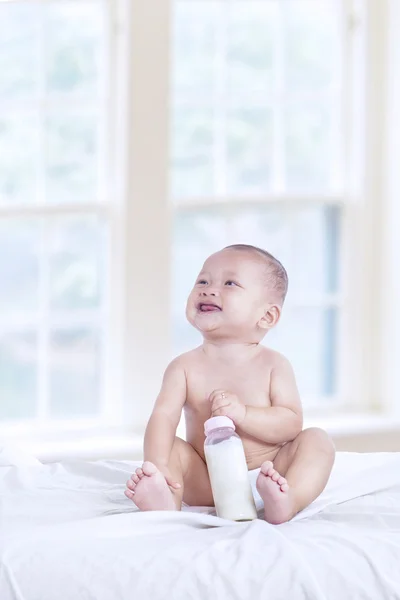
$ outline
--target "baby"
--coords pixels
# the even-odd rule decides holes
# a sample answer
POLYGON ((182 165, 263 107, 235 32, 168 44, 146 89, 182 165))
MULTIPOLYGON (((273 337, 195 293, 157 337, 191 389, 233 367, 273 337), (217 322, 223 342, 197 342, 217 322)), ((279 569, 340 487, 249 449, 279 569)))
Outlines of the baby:
POLYGON ((161 389, 146 429, 144 444, 144 463, 128 480, 125 494, 142 510, 181 510, 182 501, 189 505, 213 506, 213 498, 204 455, 204 422, 212 416, 226 415, 232 419, 242 440, 249 470, 260 468, 256 487, 264 502, 265 520, 274 524, 286 522, 308 505, 322 492, 329 478, 335 455, 333 443, 323 430, 315 428, 302 430, 302 408, 292 366, 282 355, 260 344, 266 333, 278 323, 288 286, 287 273, 279 261, 266 251, 249 245, 232 245, 210 256, 206 261, 188 298, 186 313, 188 321, 204 336, 202 345, 174 359, 166 369, 161 389), (182 410, 185 414, 187 442, 175 436, 182 410))

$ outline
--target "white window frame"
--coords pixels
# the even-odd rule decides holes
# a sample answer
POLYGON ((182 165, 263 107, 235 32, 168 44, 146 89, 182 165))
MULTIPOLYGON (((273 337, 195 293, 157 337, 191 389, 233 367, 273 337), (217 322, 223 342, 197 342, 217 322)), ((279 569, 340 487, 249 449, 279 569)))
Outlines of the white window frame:
MULTIPOLYGON (((383 118, 386 108, 385 88, 387 73, 384 67, 387 58, 385 40, 388 25, 387 0, 377 3, 373 0, 342 0, 344 48, 342 66, 344 75, 343 114, 349 132, 344 150, 345 162, 348 167, 348 188, 345 195, 314 198, 276 194, 261 198, 200 198, 182 199, 179 210, 194 210, 208 206, 229 210, 231 202, 247 208, 251 202, 307 203, 314 201, 328 205, 333 204, 341 207, 343 223, 340 261, 342 269, 341 296, 338 300, 342 307, 338 335, 337 361, 339 375, 337 400, 325 409, 320 405, 314 413, 366 412, 383 409, 383 397, 380 389, 382 372, 376 366, 383 347, 379 340, 380 333, 374 321, 375 306, 370 293, 376 270, 382 267, 382 254, 380 250, 371 252, 370 233, 376 222, 381 236, 382 221, 379 200, 384 192, 383 161, 383 131, 386 125, 383 118)), ((138 389, 129 396, 138 400, 132 406, 133 415, 132 426, 137 433, 142 432, 157 393, 160 378, 170 357, 170 326, 164 322, 164 341, 160 335, 149 319, 141 333, 133 327, 130 342, 131 347, 145 335, 148 340, 149 355, 163 341, 156 367, 143 355, 143 371, 132 374, 131 390, 138 389), (137 413, 141 389, 149 391, 142 395, 146 409, 140 408, 140 419, 137 413), (153 386, 154 374, 159 378, 153 386)), ((159 211, 153 213, 153 223, 164 233, 159 246, 157 271, 160 275, 170 298, 170 230, 167 226, 170 216, 168 208, 153 204, 159 211)), ((151 2, 146 10, 139 1, 131 3, 144 31, 153 31, 154 6, 151 2)), ((159 70, 167 67, 170 48, 154 45, 153 39, 150 54, 159 70), (157 48, 162 51, 158 57, 153 56, 157 48)), ((158 34, 163 31, 167 34, 171 23, 172 1, 163 4, 163 20, 158 22, 158 34)), ((149 127, 155 115, 146 113, 146 98, 143 98, 142 126, 147 121, 149 127)), ((142 219, 144 232, 148 215, 141 206, 137 206, 136 218, 142 219)), ((165 153, 164 166, 168 163, 168 136, 162 139, 165 153)), ((166 312, 167 298, 163 298, 158 310, 166 312)), ((169 119, 168 106, 163 102, 159 107, 169 119)), ((150 259, 143 271, 148 272, 155 266, 150 259)), ((144 181, 140 191, 144 194, 149 182, 144 181)), ((140 76, 142 64, 138 61, 136 77, 140 76)), ((152 172, 161 180, 165 172, 152 172)), ((164 198, 168 198, 168 189, 164 187, 164 198)), ((168 127, 168 123, 164 123, 163 133, 168 127)), ((174 204, 172 210, 178 210, 174 204)))
MULTIPOLYGON (((110 80, 115 90, 110 105, 110 142, 114 151, 111 169, 114 173, 115 204, 98 206, 100 211, 110 211, 112 228, 110 329, 113 333, 108 359, 112 367, 107 386, 108 412, 104 422, 81 422, 51 424, 52 435, 75 430, 104 432, 109 431, 142 434, 160 385, 162 375, 170 358, 171 231, 172 204, 169 198, 170 89, 169 83, 172 0, 110 0, 115 8, 115 18, 110 25, 115 55, 109 63, 118 65, 110 80)), ((376 286, 376 272, 392 273, 391 282, 399 302, 400 288, 393 275, 400 246, 393 233, 395 216, 400 217, 394 201, 399 191, 394 156, 386 172, 383 163, 384 150, 399 149, 399 142, 383 116, 387 107, 386 84, 391 73, 392 88, 389 109, 396 126, 400 124, 394 108, 400 103, 400 90, 392 73, 399 75, 400 68, 393 63, 397 52, 395 26, 391 23, 390 70, 383 69, 387 58, 385 37, 389 28, 387 11, 389 7, 398 27, 400 23, 398 0, 343 0, 346 27, 360 27, 364 33, 354 52, 361 52, 368 63, 361 88, 367 96, 350 94, 343 97, 347 125, 355 136, 365 130, 365 153, 358 153, 352 134, 345 150, 347 160, 362 185, 350 187, 346 198, 326 197, 319 201, 340 204, 343 210, 343 240, 341 261, 343 266, 343 305, 339 346, 340 397, 334 411, 366 411, 385 407, 393 411, 392 390, 400 391, 392 360, 382 364, 378 356, 399 356, 400 322, 395 303, 385 301, 376 286), (377 225, 381 242, 384 231, 391 231, 390 239, 375 252, 370 243, 370 232, 377 225), (376 290, 380 311, 385 305, 385 317, 378 320, 385 325, 383 335, 376 324, 377 311, 371 289, 376 290), (381 131, 388 132, 388 146, 384 148, 381 131), (388 344, 386 334, 394 329, 397 333, 388 344), (385 193, 385 220, 380 201, 385 193)), ((349 47, 343 64, 349 82, 354 75, 349 58, 354 49, 349 47)), ((274 195, 259 201, 300 202, 305 198, 292 198, 274 195)), ((203 207, 214 198, 194 200, 190 208, 203 207)), ((9 433, 27 433, 22 424, 9 433)), ((248 206, 246 198, 236 198, 240 202, 248 206)))
MULTIPOLYGON (((343 44, 342 65, 343 80, 342 113, 345 127, 348 132, 342 149, 347 170, 345 179, 347 185, 344 194, 313 197, 295 196, 276 193, 263 197, 183 198, 174 210, 185 211, 211 207, 229 212, 233 205, 247 208, 252 204, 279 203, 283 205, 305 206, 312 202, 340 207, 342 215, 342 232, 339 261, 341 271, 340 296, 324 299, 340 307, 336 354, 338 374, 338 393, 334 401, 325 406, 323 402, 312 407, 308 415, 328 417, 342 413, 382 413, 390 405, 393 413, 393 401, 389 404, 388 374, 394 373, 393 362, 400 352, 393 352, 399 346, 390 335, 392 352, 387 349, 387 333, 399 319, 395 317, 392 302, 389 310, 383 311, 386 289, 383 283, 374 295, 370 290, 376 290, 376 273, 388 273, 384 265, 393 265, 393 239, 393 215, 398 215, 398 211, 387 198, 387 187, 391 180, 390 192, 395 186, 395 157, 385 173, 386 137, 389 136, 391 146, 398 146, 385 115, 389 112, 394 122, 399 123, 393 98, 400 99, 400 92, 393 82, 399 78, 399 66, 394 77, 386 67, 389 52, 392 73, 395 69, 395 24, 400 25, 400 12, 395 0, 337 0, 341 2, 343 44), (389 99, 386 93, 387 82, 392 82, 393 92, 389 99), (377 248, 370 242, 375 230, 378 241, 377 248), (391 48, 386 46, 391 23, 391 48), (391 236, 383 236, 390 223, 392 228, 391 236), (390 316, 385 329, 382 314, 390 316), (391 358, 382 363, 382 357, 389 354, 391 358), (381 210, 386 197, 386 214, 381 210), (377 302, 380 314, 377 321, 377 302)), ((391 375, 389 389, 400 389, 399 383, 395 386, 391 375)), ((274 125, 279 129, 279 118, 274 125)), ((216 152, 217 160, 222 152, 216 152)), ((400 407, 395 411, 400 415, 400 407)), ((391 286, 396 287, 392 279, 391 286)))
MULTIPOLYGON (((274 149, 274 161, 277 177, 273 184, 273 193, 260 196, 231 196, 225 194, 224 185, 218 176, 218 171, 226 172, 223 163, 225 154, 217 142, 214 157, 218 168, 215 184, 216 194, 212 197, 200 197, 180 198, 174 205, 174 210, 182 213, 207 208, 217 209, 219 214, 228 214, 235 209, 248 209, 253 206, 279 205, 285 208, 299 208, 311 205, 338 207, 341 212, 342 224, 339 259, 341 276, 338 287, 340 292, 317 298, 297 298, 291 300, 291 308, 315 306, 319 308, 335 307, 339 309, 334 362, 338 370, 337 391, 336 397, 307 399, 308 413, 327 414, 350 410, 363 410, 372 404, 371 397, 366 402, 364 392, 360 391, 363 384, 362 367, 358 378, 354 377, 355 363, 354 357, 359 356, 363 349, 360 339, 365 339, 365 333, 359 333, 355 330, 359 305, 351 299, 357 295, 354 288, 354 275, 351 268, 345 268, 354 262, 358 263, 364 252, 362 238, 354 240, 354 230, 360 222, 360 208, 364 195, 362 181, 365 165, 365 158, 359 150, 360 142, 359 131, 364 129, 366 114, 360 108, 360 102, 364 104, 366 80, 362 71, 367 46, 370 42, 367 34, 367 20, 371 17, 362 0, 338 0, 342 40, 341 71, 344 85, 341 101, 342 118, 351 131, 340 149, 346 169, 344 191, 337 194, 290 194, 281 192, 283 175, 282 148, 274 149), (361 69, 355 82, 355 69, 361 69)), ((225 98, 223 60, 215 60, 220 71, 218 79, 221 83, 216 93, 225 98)), ((283 137, 279 133, 282 128, 283 111, 277 110, 274 115, 274 126, 278 141, 283 137)), ((277 31, 278 61, 283 59, 283 40, 277 31)), ((221 51, 226 43, 223 24, 221 30, 221 51)), ((217 120, 221 129, 225 126, 222 113, 217 120)), ((336 157, 335 170, 340 163, 340 157, 336 157)), ((278 77, 281 71, 278 63, 278 77)))
MULTIPOLYGON (((376 372, 375 379, 376 393, 379 407, 390 415, 393 423, 400 423, 400 384, 399 369, 400 347, 400 279, 399 275, 400 243, 399 229, 400 225, 400 171, 399 167, 400 147, 400 118, 399 114, 400 98, 400 47, 399 42, 400 20, 400 3, 396 0, 386 0, 381 8, 381 19, 385 24, 386 38, 381 40, 382 47, 380 57, 381 77, 385 79, 382 89, 385 111, 381 112, 380 123, 383 131, 385 132, 381 157, 381 174, 382 202, 376 207, 381 216, 381 241, 380 270, 378 274, 378 287, 383 290, 379 306, 381 326, 375 341, 377 349, 373 366, 376 372)), ((376 317, 376 309, 372 313, 376 317)))
MULTIPOLYGON (((28 435, 41 436, 50 434, 55 436, 74 431, 99 431, 121 423, 123 388, 122 356, 123 348, 121 335, 123 314, 121 310, 123 271, 120 266, 123 261, 121 233, 123 226, 121 194, 115 193, 110 198, 110 191, 116 189, 116 157, 114 149, 117 145, 113 115, 118 109, 118 94, 114 93, 107 96, 103 108, 106 121, 104 131, 100 140, 102 145, 107 145, 110 149, 109 155, 111 160, 110 170, 103 177, 103 189, 105 193, 91 202, 54 205, 38 203, 21 206, 0 206, 0 218, 5 219, 33 217, 39 218, 86 215, 105 219, 109 241, 106 260, 107 266, 108 285, 115 293, 106 293, 104 312, 106 320, 101 366, 104 373, 100 405, 99 416, 75 419, 43 419, 44 409, 41 397, 36 418, 0 423, 0 434, 3 438, 28 435)), ((118 23, 122 16, 123 5, 116 0, 100 0, 99 4, 104 4, 109 11, 110 18, 106 22, 106 31, 105 76, 104 87, 111 90, 118 88, 121 73, 115 70, 114 65, 120 64, 121 44, 118 34, 118 23)), ((78 323, 82 322, 87 323, 86 311, 80 311, 76 318, 78 323)), ((44 225, 42 229, 41 243, 45 244, 48 227, 44 225)), ((40 282, 42 296, 46 292, 46 274, 40 282)), ((42 354, 46 352, 44 344, 39 339, 39 350, 42 354)), ((43 386, 44 372, 40 371, 38 377, 43 386)), ((57 0, 61 3, 72 3, 80 0, 57 0)), ((74 324, 74 317, 67 316, 68 324, 74 324)), ((2 1, 18 2, 22 0, 0 0, 2 1)), ((40 320, 46 319, 46 315, 41 315, 40 320)))

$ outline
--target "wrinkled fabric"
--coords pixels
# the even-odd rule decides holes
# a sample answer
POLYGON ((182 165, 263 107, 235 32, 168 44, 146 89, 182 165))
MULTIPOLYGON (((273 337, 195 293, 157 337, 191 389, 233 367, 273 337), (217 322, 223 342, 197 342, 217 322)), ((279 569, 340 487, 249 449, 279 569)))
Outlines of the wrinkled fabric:
MULTIPOLYGON (((44 465, 19 459, 16 465, 0 467, 0 600, 226 600, 230 599, 245 600, 395 600, 400 598, 400 454, 390 453, 368 454, 338 453, 328 487, 316 501, 287 524, 273 526, 260 519, 249 523, 233 523, 216 517, 211 508, 189 507, 180 512, 156 512, 140 513, 123 493, 126 481, 138 463, 126 461, 66 462, 44 465)), ((255 491, 257 506, 262 516, 262 504, 255 491)), ((251 473, 253 488, 258 471, 251 473)))

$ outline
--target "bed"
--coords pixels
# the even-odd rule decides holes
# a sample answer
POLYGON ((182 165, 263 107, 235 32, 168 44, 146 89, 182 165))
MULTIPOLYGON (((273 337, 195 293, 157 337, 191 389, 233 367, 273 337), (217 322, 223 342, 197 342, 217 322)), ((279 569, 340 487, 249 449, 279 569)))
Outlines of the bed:
MULTIPOLYGON (((0 451, 0 600, 211 600, 216 599, 265 600, 391 600, 400 599, 400 453, 361 454, 339 453, 327 488, 315 502, 289 523, 273 526, 260 519, 249 523, 233 523, 217 518, 209 508, 187 508, 180 513, 165 512, 139 513, 123 493, 125 482, 137 463, 126 461, 65 462, 43 465, 33 458, 6 460, 0 451)), ((257 497, 257 509, 262 508, 257 497)))

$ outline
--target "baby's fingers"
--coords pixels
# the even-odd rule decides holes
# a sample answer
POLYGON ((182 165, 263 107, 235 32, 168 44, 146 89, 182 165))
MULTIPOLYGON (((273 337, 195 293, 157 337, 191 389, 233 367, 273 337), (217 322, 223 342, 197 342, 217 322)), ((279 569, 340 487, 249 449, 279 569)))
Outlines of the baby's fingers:
POLYGON ((175 489, 180 489, 182 485, 177 482, 172 482, 167 484, 169 485, 169 486, 175 489))
POLYGON ((211 393, 209 397, 209 401, 212 402, 219 398, 223 398, 224 394, 225 394, 224 390, 220 389, 217 389, 212 392, 211 393))
MULTIPOLYGON (((230 406, 230 402, 226 400, 217 400, 212 403, 211 407, 211 411, 214 416, 218 416, 216 414, 217 411, 226 410, 230 406)), ((220 414, 224 414, 226 413, 222 413, 220 414)))
POLYGON ((174 489, 179 489, 181 488, 181 484, 178 484, 180 483, 174 481, 170 478, 169 477, 165 477, 166 483, 167 481, 168 486, 172 487, 174 489))
POLYGON ((212 416, 226 416, 229 411, 229 405, 224 406, 218 407, 212 410, 212 416))

